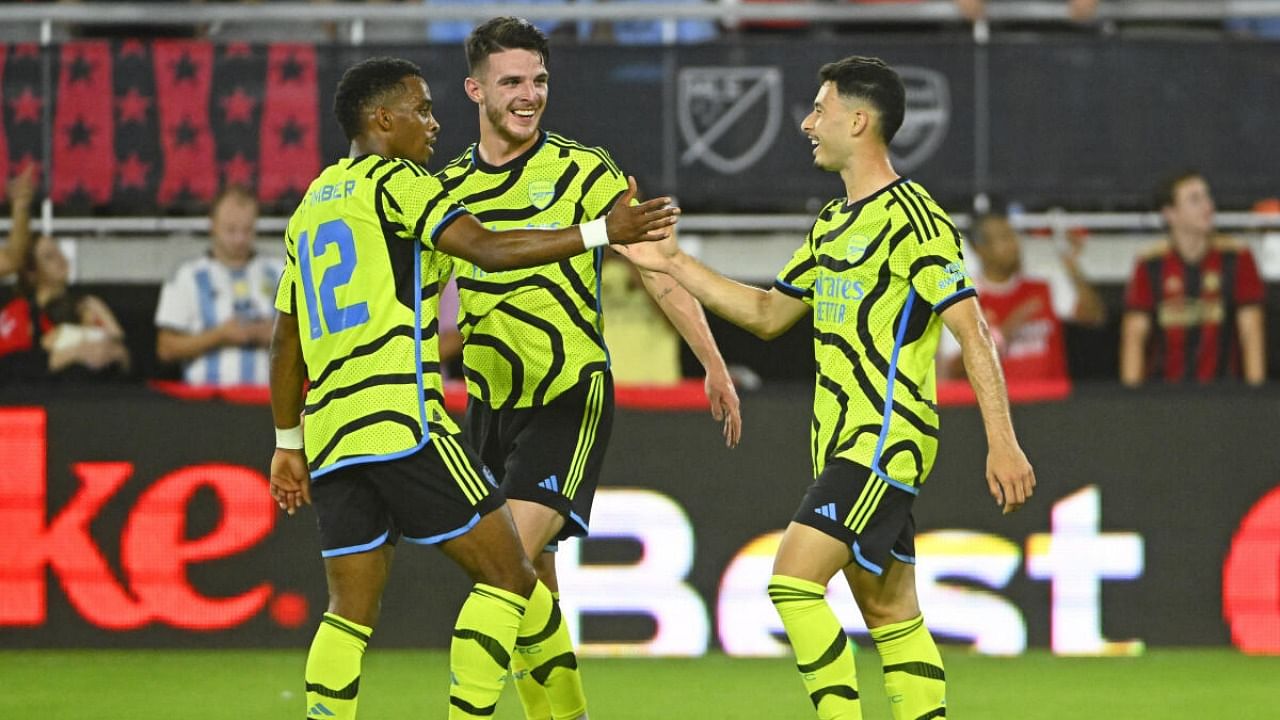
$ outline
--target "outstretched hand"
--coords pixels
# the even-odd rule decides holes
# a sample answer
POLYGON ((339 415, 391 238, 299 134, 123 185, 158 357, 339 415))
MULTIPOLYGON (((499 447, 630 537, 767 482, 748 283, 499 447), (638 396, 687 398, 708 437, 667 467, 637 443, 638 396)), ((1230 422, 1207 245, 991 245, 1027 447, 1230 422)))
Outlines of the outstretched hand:
POLYGON ((297 509, 303 505, 311 503, 309 474, 304 456, 302 451, 277 448, 272 456, 270 472, 270 492, 279 507, 290 515, 294 515, 297 509))
POLYGON ((998 505, 1002 506, 1002 513, 1007 514, 1020 509, 1033 494, 1036 481, 1033 469, 1022 450, 1016 444, 1011 447, 992 447, 988 453, 986 474, 989 490, 998 505))
POLYGON ((734 383, 727 373, 720 372, 707 374, 704 386, 713 418, 723 423, 723 434, 727 448, 736 447, 740 440, 742 425, 739 400, 734 383))
POLYGON ((669 237, 677 221, 680 212, 679 208, 672 206, 670 197, 660 197, 635 205, 631 204, 637 192, 637 185, 633 176, 628 176, 628 188, 617 200, 606 216, 606 230, 611 244, 622 245, 659 240, 669 237))

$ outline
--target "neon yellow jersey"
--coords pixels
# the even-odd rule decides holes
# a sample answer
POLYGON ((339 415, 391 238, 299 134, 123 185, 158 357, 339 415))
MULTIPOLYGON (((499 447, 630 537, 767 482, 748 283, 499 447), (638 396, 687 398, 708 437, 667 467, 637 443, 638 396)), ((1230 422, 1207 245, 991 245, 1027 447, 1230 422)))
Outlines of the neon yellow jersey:
POLYGON ((309 385, 305 408, 305 449, 313 477, 349 464, 392 459, 410 454, 428 443, 433 433, 455 434, 459 430, 444 411, 438 344, 438 305, 440 289, 451 273, 451 258, 435 249, 435 241, 447 225, 466 212, 429 173, 413 162, 370 155, 331 164, 313 181, 289 223, 285 239, 286 263, 277 293, 276 308, 297 317, 309 385))
POLYGON ((850 205, 844 197, 832 201, 821 211, 804 242, 774 282, 776 288, 809 304, 813 309, 816 380, 811 448, 815 477, 831 458, 843 458, 870 468, 889 483, 914 493, 927 477, 936 458, 938 431, 936 400, 935 355, 941 329, 940 313, 954 302, 976 294, 965 269, 961 251, 961 236, 947 215, 920 185, 901 178, 866 199, 850 205))
MULTIPOLYGON (((568 389, 608 369, 609 359, 603 336, 599 278, 602 249, 531 269, 487 273, 465 261, 456 261, 460 309, 458 326, 464 340, 463 363, 469 395, 495 408, 542 406, 568 389)), ((446 189, 468 207, 482 223, 494 231, 521 228, 562 228, 600 218, 627 188, 626 179, 604 149, 586 147, 554 133, 544 132, 540 142, 520 157, 498 168, 487 164, 479 157, 474 144, 437 174, 446 189)))

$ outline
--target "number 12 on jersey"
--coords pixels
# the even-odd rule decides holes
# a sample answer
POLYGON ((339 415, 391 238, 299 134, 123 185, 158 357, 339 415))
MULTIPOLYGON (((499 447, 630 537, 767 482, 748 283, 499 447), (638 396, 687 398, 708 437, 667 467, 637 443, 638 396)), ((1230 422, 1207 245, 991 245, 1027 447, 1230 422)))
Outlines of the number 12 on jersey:
POLYGON ((313 241, 305 230, 298 238, 297 251, 309 321, 311 339, 318 339, 326 332, 333 334, 361 325, 369 320, 368 306, 364 301, 340 307, 337 298, 337 291, 350 282, 357 262, 355 241, 351 228, 341 218, 319 224, 313 241), (324 256, 330 245, 336 246, 337 262, 326 269, 321 277, 317 294, 316 281, 312 272, 312 258, 324 256), (323 328, 319 320, 322 312, 324 321, 323 328))

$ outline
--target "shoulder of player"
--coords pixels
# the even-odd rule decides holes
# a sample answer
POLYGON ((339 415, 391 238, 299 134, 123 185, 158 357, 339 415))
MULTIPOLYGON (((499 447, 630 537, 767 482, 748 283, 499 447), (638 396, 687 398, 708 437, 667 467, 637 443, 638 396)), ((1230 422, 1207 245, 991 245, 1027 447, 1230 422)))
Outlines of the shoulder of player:
POLYGON ((1135 255, 1136 261, 1140 263, 1147 262, 1166 256, 1172 252, 1168 239, 1162 239, 1142 246, 1135 255))
POLYGON ((553 152, 559 157, 569 157, 581 163, 603 164, 618 175, 622 173, 610 154, 605 148, 598 146, 589 146, 554 132, 548 131, 543 150, 553 152))
POLYGON ((1249 252, 1249 246, 1245 243, 1231 236, 1223 235, 1215 235, 1212 239, 1211 244, 1213 249, 1220 252, 1229 254, 1249 252))
POLYGON ((442 180, 453 177, 471 170, 474 165, 473 161, 475 145, 471 144, 456 156, 445 164, 445 166, 435 173, 436 177, 442 180))

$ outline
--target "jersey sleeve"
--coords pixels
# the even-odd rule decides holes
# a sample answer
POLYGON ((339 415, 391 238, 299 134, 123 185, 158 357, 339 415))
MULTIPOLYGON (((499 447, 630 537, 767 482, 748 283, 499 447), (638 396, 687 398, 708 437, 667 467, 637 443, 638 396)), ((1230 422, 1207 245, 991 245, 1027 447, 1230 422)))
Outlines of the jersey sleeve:
POLYGON ((1240 250, 1238 257, 1234 292, 1235 296, 1235 302, 1239 305, 1261 304, 1265 298, 1265 289, 1252 254, 1249 249, 1245 248, 1240 250))
POLYGON ((582 219, 584 222, 596 219, 606 214, 613 204, 626 190, 628 186, 627 179, 606 151, 601 148, 594 148, 592 154, 598 162, 587 173, 583 183, 582 204, 584 215, 582 219))
POLYGON ((924 236, 921 230, 915 230, 901 242, 898 249, 906 255, 907 277, 917 295, 931 306, 936 313, 940 313, 956 302, 968 297, 976 297, 977 293, 964 262, 961 247, 961 236, 949 226, 944 226, 924 236))
POLYGON ((296 250, 296 243, 291 232, 286 234, 285 241, 285 249, 286 253, 276 292, 274 306, 280 312, 288 314, 296 314, 296 284, 299 280, 296 250))
POLYGON ((812 306, 817 265, 813 250, 812 230, 805 241, 793 254, 791 258, 774 280, 774 287, 784 294, 797 298, 812 306))
POLYGON ((467 213, 466 208, 446 191, 439 179, 428 174, 418 174, 410 172, 399 172, 385 183, 385 192, 379 194, 377 202, 381 205, 381 213, 394 225, 401 227, 403 236, 418 239, 433 251, 440 234, 455 220, 467 213))
POLYGON ((183 266, 161 288, 155 316, 155 324, 157 328, 192 334, 200 329, 199 310, 196 303, 196 292, 193 275, 189 268, 183 266))
POLYGON ((1140 260, 1134 264, 1133 270, 1125 292, 1124 306, 1127 311, 1150 312, 1154 309, 1153 289, 1149 280, 1149 274, 1146 269, 1146 263, 1140 260))

